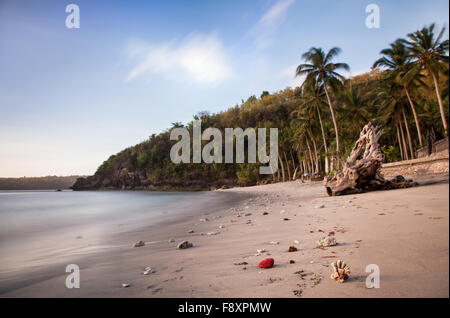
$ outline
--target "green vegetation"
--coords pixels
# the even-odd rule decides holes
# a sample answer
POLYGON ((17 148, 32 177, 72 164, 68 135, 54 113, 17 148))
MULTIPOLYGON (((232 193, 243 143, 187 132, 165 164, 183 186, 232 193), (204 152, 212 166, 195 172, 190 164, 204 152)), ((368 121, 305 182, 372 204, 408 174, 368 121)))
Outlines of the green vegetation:
MULTIPOLYGON (((370 72, 350 78, 345 78, 338 71, 350 69, 347 64, 333 62, 341 50, 336 47, 325 53, 321 48, 312 48, 302 56, 305 63, 299 65, 295 75, 307 75, 303 85, 294 89, 288 88, 275 93, 262 92, 259 98, 252 96, 242 103, 217 114, 203 112, 193 117, 202 120, 202 128, 215 127, 224 131, 225 127, 260 128, 278 127, 279 131, 279 170, 276 174, 267 176, 258 174, 258 164, 173 164, 169 157, 170 150, 175 141, 169 141, 170 129, 183 125, 175 122, 171 128, 135 146, 126 149, 106 160, 98 169, 94 177, 97 186, 113 187, 163 185, 207 186, 231 183, 253 184, 262 182, 287 180, 303 174, 330 173, 342 167, 342 162, 350 152, 363 126, 369 121, 382 126, 385 132, 380 141, 388 162, 414 158, 416 150, 426 144, 426 138, 433 135, 437 140, 447 135, 447 121, 449 109, 448 82, 449 70, 448 55, 448 40, 442 41, 444 29, 436 36, 433 24, 406 36, 409 40, 399 39, 380 52, 382 57, 375 62, 370 72), (127 172, 126 177, 119 174, 125 168, 127 172)), ((192 132, 192 121, 186 127, 192 132)))
POLYGON ((71 187, 74 183, 80 176, 46 176, 44 177, 32 177, 10 178, 0 178, 0 190, 34 190, 63 189, 67 189, 71 187))

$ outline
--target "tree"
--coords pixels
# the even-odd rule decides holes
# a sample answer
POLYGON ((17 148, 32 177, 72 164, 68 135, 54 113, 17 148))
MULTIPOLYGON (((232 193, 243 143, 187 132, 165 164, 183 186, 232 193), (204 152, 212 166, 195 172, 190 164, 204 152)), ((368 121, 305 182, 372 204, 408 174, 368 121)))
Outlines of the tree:
POLYGON ((404 43, 404 40, 399 39, 392 43, 391 43, 389 48, 384 49, 379 53, 383 55, 383 57, 377 60, 373 65, 373 67, 383 67, 389 70, 391 80, 399 82, 403 87, 409 102, 413 114, 418 134, 419 143, 422 147, 422 136, 418 116, 409 91, 410 87, 414 85, 414 82, 419 81, 424 84, 420 79, 421 75, 419 70, 411 63, 411 57, 408 52, 408 50, 404 43))
POLYGON ((305 81, 309 82, 313 80, 317 81, 321 85, 322 85, 325 92, 332 117, 336 138, 336 150, 339 157, 340 152, 339 137, 339 132, 334 111, 334 109, 329 92, 328 88, 341 86, 344 79, 342 75, 336 72, 341 69, 349 72, 350 68, 346 63, 332 63, 333 58, 337 56, 341 51, 341 49, 335 46, 326 53, 320 48, 312 47, 309 51, 303 54, 302 57, 307 63, 299 65, 296 70, 296 76, 306 75, 305 81))
POLYGON ((438 101, 443 125, 446 136, 448 136, 448 132, 447 123, 438 79, 439 71, 442 67, 442 63, 449 63, 449 57, 445 54, 449 48, 449 39, 441 41, 445 31, 445 27, 444 26, 436 37, 434 33, 435 24, 434 23, 427 27, 426 26, 416 32, 408 34, 409 41, 405 40, 405 42, 411 55, 415 59, 414 62, 415 66, 408 72, 417 72, 417 69, 424 69, 432 77, 438 101))

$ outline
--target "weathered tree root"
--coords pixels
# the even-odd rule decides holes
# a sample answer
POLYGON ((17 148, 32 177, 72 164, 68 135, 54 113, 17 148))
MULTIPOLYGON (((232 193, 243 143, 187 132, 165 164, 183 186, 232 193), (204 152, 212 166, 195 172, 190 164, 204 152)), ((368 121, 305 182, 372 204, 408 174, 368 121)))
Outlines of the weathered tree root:
POLYGON ((397 176, 390 180, 386 180, 380 171, 381 165, 384 160, 384 156, 378 145, 378 140, 384 132, 370 122, 361 131, 360 136, 355 145, 344 166, 343 172, 339 172, 333 178, 327 177, 323 180, 326 188, 328 195, 333 196, 352 194, 370 191, 394 189, 411 187, 419 184, 410 179, 406 179, 402 176, 397 176))

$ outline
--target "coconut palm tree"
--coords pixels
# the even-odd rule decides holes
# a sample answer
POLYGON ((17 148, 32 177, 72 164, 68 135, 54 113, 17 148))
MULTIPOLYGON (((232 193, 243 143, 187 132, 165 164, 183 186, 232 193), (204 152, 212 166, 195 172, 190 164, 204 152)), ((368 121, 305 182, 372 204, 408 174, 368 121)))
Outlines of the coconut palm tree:
POLYGON ((405 40, 405 42, 412 57, 414 58, 415 67, 410 70, 410 72, 417 72, 417 69, 424 69, 432 77, 439 105, 440 112, 445 133, 448 137, 448 131, 444 108, 438 79, 439 71, 442 67, 442 63, 449 63, 449 56, 445 55, 449 48, 449 41, 448 39, 441 41, 445 31, 445 27, 444 26, 436 37, 434 33, 435 24, 434 23, 427 27, 426 26, 416 32, 408 34, 409 41, 405 40))
POLYGON ((420 84, 425 85, 421 80, 421 76, 420 72, 411 62, 412 57, 409 54, 407 48, 404 43, 404 40, 399 39, 389 45, 390 47, 379 52, 384 55, 373 64, 373 68, 378 67, 383 67, 389 70, 390 74, 390 79, 398 81, 403 87, 409 102, 414 118, 417 130, 420 146, 422 146, 422 136, 418 116, 412 99, 410 93, 410 89, 416 82, 420 82, 420 84))
POLYGON ((336 149, 338 157, 340 153, 339 140, 339 133, 333 106, 329 92, 329 87, 337 87, 342 86, 343 76, 336 71, 341 70, 349 71, 350 69, 346 63, 332 63, 333 58, 337 56, 341 51, 341 49, 335 46, 326 53, 320 48, 312 47, 309 51, 303 54, 302 57, 307 63, 298 65, 296 72, 296 76, 306 75, 305 81, 308 82, 314 80, 322 86, 325 92, 332 117, 336 138, 336 149))
MULTIPOLYGON (((300 106, 300 110, 305 109, 309 111, 316 112, 319 120, 323 142, 325 154, 325 174, 329 173, 328 147, 321 113, 320 106, 324 104, 323 98, 324 96, 324 91, 316 81, 314 80, 308 82, 304 82, 302 86, 302 95, 304 102, 300 106)), ((299 115, 301 116, 301 111, 298 111, 299 115)))

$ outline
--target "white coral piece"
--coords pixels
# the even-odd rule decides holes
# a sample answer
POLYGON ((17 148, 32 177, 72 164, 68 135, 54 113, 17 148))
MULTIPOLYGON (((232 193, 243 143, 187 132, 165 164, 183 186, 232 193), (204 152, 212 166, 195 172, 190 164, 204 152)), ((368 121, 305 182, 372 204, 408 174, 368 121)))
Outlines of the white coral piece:
POLYGON ((350 273, 350 269, 348 265, 341 260, 338 260, 332 263, 331 262, 332 269, 333 267, 333 272, 331 275, 331 279, 332 279, 340 283, 344 283, 343 282, 348 279, 350 273))
POLYGON ((319 248, 333 246, 337 245, 336 239, 333 237, 325 237, 318 241, 317 240, 316 247, 319 248))

